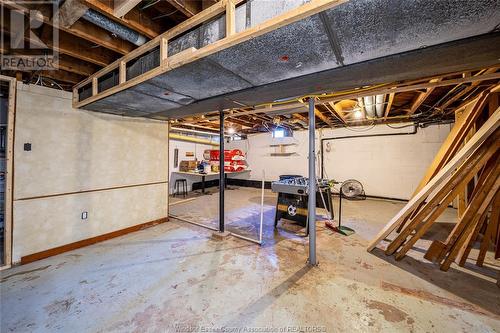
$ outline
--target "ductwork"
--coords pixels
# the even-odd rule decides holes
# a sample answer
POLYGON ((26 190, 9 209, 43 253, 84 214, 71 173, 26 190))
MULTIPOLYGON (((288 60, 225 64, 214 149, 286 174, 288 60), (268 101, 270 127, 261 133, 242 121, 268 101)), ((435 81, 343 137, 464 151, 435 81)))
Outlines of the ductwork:
POLYGON ((363 98, 366 112, 367 118, 375 118, 375 105, 374 100, 375 100, 374 96, 368 96, 363 98))
POLYGON ((88 9, 82 17, 84 19, 114 34, 122 39, 129 41, 137 46, 141 46, 146 42, 146 38, 142 35, 135 31, 125 26, 111 20, 105 16, 92 9, 88 9))
MULTIPOLYGON (((107 31, 108 31, 122 39, 131 42, 137 46, 141 46, 147 41, 145 37, 137 32, 125 26, 114 21, 94 10, 89 8, 82 4, 79 6, 79 10, 87 8, 86 12, 80 17, 98 26, 107 31)), ((58 6, 61 7, 65 5, 71 6, 71 3, 67 4, 65 0, 55 0, 58 1, 58 6)), ((70 24, 73 24, 76 20, 74 18, 70 24)))
POLYGON ((203 139, 182 135, 171 133, 169 135, 170 140, 171 139, 190 142, 196 143, 209 145, 214 146, 219 146, 219 143, 213 142, 209 140, 203 139))
POLYGON ((376 111, 376 115, 379 119, 380 118, 384 117, 384 95, 376 95, 375 100, 376 98, 376 106, 375 104, 376 111))

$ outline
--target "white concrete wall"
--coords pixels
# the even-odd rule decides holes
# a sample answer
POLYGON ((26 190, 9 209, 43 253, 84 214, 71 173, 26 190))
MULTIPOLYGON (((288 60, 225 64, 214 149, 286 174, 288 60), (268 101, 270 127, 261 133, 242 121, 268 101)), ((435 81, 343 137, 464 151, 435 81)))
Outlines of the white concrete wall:
MULTIPOLYGON (((353 178, 362 182, 368 195, 402 199, 409 199, 450 130, 450 125, 439 125, 421 129, 414 135, 359 138, 329 141, 331 146, 330 153, 325 150, 324 163, 325 177, 341 181, 353 178)), ((238 177, 243 179, 262 180, 262 169, 266 174, 266 180, 270 181, 277 180, 279 175, 288 174, 308 175, 308 131, 296 131, 293 138, 287 138, 286 143, 295 143, 296 146, 287 147, 287 151, 296 152, 294 156, 270 156, 276 150, 268 145, 279 142, 268 134, 251 135, 247 141, 233 142, 227 145, 228 149, 239 148, 246 152, 249 168, 253 171, 249 174, 238 177)), ((346 129, 332 129, 317 131, 316 153, 320 153, 319 138, 324 138, 378 134, 411 132, 413 128, 393 129, 385 125, 381 125, 365 130, 361 128, 355 128, 356 132, 346 129)), ((318 162, 317 175, 320 175, 318 162)))
POLYGON ((166 217, 168 204, 167 197, 168 164, 167 123, 115 116, 72 109, 71 104, 72 93, 30 85, 18 84, 15 137, 13 261, 17 262, 23 256, 128 227, 166 217), (23 151, 24 142, 32 144, 32 151, 23 151), (88 219, 82 221, 81 214, 88 211, 88 219))
MULTIPOLYGON (((175 173, 180 170, 179 169, 180 162, 184 160, 185 161, 194 161, 196 158, 199 162, 203 160, 203 152, 208 149, 219 149, 216 147, 209 145, 183 141, 175 140, 170 140, 169 148, 170 160, 169 158, 170 181, 170 193, 173 194, 174 192, 174 188, 175 180, 183 178, 187 180, 188 187, 188 191, 192 191, 192 184, 196 182, 201 182, 201 178, 193 175, 179 174, 175 173), (179 165, 176 167, 174 167, 174 151, 176 148, 179 149, 178 160, 179 165), (193 152, 195 156, 193 157, 186 157, 186 152, 193 152)), ((207 181, 218 178, 215 176, 213 177, 207 177, 207 181)))

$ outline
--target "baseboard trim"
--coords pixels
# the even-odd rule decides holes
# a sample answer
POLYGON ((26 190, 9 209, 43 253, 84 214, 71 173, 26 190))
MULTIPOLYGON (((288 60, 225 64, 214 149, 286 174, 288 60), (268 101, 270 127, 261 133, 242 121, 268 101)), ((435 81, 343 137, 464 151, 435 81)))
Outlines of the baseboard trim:
POLYGON ((21 257, 20 265, 22 265, 53 256, 66 252, 104 241, 121 236, 144 229, 163 223, 167 222, 170 218, 166 217, 159 219, 155 220, 129 227, 115 231, 90 238, 71 243, 50 249, 25 256, 21 257))

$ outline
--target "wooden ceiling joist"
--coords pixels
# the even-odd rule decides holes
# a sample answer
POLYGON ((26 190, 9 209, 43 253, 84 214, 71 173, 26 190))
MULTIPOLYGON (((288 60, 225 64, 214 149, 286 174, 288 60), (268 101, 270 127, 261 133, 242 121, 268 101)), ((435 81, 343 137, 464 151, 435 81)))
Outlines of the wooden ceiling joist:
MULTIPOLYGON (((466 87, 456 94, 454 95, 449 99, 442 105, 440 107, 441 110, 445 110, 450 107, 453 103, 459 100, 478 86, 480 85, 481 81, 475 81, 470 84, 470 86, 466 87)), ((476 76, 484 74, 491 74, 495 72, 496 72, 497 68, 491 68, 486 70, 482 71, 475 75, 476 76)), ((462 85, 458 85, 457 87, 461 86, 462 85)))
POLYGON ((83 4, 78 0, 65 0, 63 4, 60 6, 58 14, 59 14, 58 21, 59 27, 68 28, 74 24, 88 11, 88 7, 83 4))
POLYGON ((101 66, 105 66, 112 62, 115 58, 114 54, 104 48, 88 43, 81 43, 84 42, 73 38, 63 31, 59 31, 59 41, 57 46, 52 43, 52 29, 44 29, 44 31, 39 38, 46 44, 60 53, 68 55, 78 59, 92 63, 101 66))
POLYGON ((120 18, 124 16, 129 12, 143 0, 114 0, 114 5, 113 10, 114 16, 120 18))
MULTIPOLYGON (((79 21, 75 21, 69 26, 65 26, 63 22, 58 23, 57 28, 74 36, 79 37, 94 44, 103 46, 108 49, 123 55, 129 53, 134 49, 134 45, 128 42, 112 36, 109 32, 90 23, 79 21)), ((25 5, 11 1, 4 3, 6 7, 28 15, 30 12, 31 8, 25 5)), ((35 14, 31 13, 40 21, 48 25, 53 26, 55 20, 47 13, 43 13, 43 11, 39 11, 35 14)), ((71 6, 67 11, 71 12, 71 6)), ((62 9, 63 17, 65 11, 62 9)))
POLYGON ((159 24, 140 11, 136 7, 131 10, 124 16, 120 18, 115 16, 113 8, 113 0, 105 0, 101 1, 97 0, 80 0, 86 5, 113 20, 150 38, 153 38, 157 36, 162 32, 159 24))
MULTIPOLYGON (((418 109, 432 93, 435 89, 435 87, 428 87, 425 92, 419 94, 413 103, 411 107, 409 112, 409 116, 413 115, 418 109)), ((429 81, 429 83, 433 83, 441 81, 440 77, 437 79, 433 79, 429 81)))
POLYGON ((395 93, 390 93, 388 99, 387 105, 386 106, 384 115, 384 119, 387 119, 389 117, 392 106, 394 101, 395 95, 395 93))
POLYGON ((348 123, 347 122, 347 121, 342 108, 339 104, 336 104, 332 102, 324 105, 329 105, 330 108, 328 109, 344 124, 348 123))
POLYGON ((187 17, 191 17, 199 13, 202 9, 202 5, 201 1, 185 0, 166 0, 168 3, 181 12, 187 17))

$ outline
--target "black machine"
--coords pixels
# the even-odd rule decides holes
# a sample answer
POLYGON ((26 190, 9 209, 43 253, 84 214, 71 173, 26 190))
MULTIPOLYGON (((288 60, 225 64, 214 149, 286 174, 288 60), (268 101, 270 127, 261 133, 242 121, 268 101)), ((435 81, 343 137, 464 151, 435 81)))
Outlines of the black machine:
MULTIPOLYGON (((308 178, 294 175, 282 175, 279 181, 272 182, 272 191, 278 194, 275 219, 275 229, 279 221, 282 218, 294 221, 303 227, 307 227, 308 211, 308 178)), ((333 220, 333 207, 330 187, 327 180, 318 180, 316 200, 316 207, 327 209, 333 220)))

